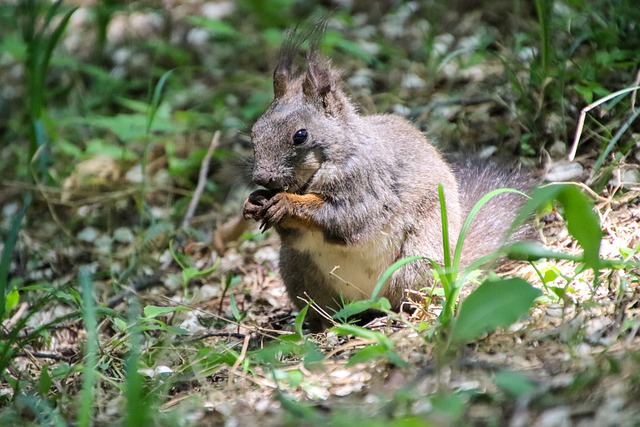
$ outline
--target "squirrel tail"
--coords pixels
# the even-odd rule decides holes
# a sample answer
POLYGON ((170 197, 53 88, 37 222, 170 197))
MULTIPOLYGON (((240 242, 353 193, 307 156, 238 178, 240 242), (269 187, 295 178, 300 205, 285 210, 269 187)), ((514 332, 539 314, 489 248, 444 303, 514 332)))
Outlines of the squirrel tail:
MULTIPOLYGON (((525 201, 525 197, 519 194, 507 192, 495 196, 482 207, 472 223, 464 242, 462 258, 462 264, 467 265, 479 258, 495 251, 505 242, 531 239, 535 235, 532 227, 528 225, 521 226, 509 236, 506 235, 525 201)), ((533 174, 519 169, 517 166, 509 167, 490 162, 475 160, 452 161, 452 166, 458 183, 460 201, 464 214, 463 219, 467 216, 478 200, 491 191, 500 188, 512 188, 528 194, 535 186, 536 180, 533 174)))

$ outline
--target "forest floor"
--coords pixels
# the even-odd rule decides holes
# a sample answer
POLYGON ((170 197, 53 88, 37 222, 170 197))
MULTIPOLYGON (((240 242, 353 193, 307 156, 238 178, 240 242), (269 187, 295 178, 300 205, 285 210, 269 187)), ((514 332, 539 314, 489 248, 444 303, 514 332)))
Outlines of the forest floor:
MULTIPOLYGON (((603 270, 597 288, 589 271, 575 272, 576 264, 568 261, 538 262, 535 271, 531 264, 511 261, 497 269, 501 276, 524 278, 540 288, 557 286, 565 289, 564 300, 553 299, 549 291, 526 318, 506 329, 485 335, 456 354, 440 355, 437 341, 398 321, 377 320, 368 327, 389 337, 398 356, 409 364, 401 368, 383 357, 355 365, 347 362, 355 352, 375 342, 370 339, 340 336, 330 331, 306 337, 321 352, 317 363, 307 363, 304 352, 287 355, 280 367, 261 361, 260 350, 271 348, 270 343, 295 331, 295 316, 277 271, 278 238, 273 232, 261 235, 236 215, 225 226, 245 230, 243 239, 228 241, 212 233, 223 255, 216 254, 215 246, 184 237, 180 245, 194 267, 203 271, 216 264, 214 271, 183 286, 179 264, 166 261, 161 268, 132 281, 140 306, 181 307, 165 319, 166 323, 188 332, 168 341, 158 336, 145 343, 162 349, 144 375, 161 375, 162 369, 181 375, 172 379, 161 408, 168 411, 180 406, 197 425, 280 425, 288 419, 295 425, 329 423, 340 425, 363 422, 384 425, 385 420, 424 415, 438 426, 465 421, 476 425, 549 426, 578 425, 582 426, 633 425, 640 417, 640 378, 638 374, 640 339, 640 290, 637 270, 603 270), (212 362, 208 368, 189 369, 213 356, 201 356, 202 347, 236 354, 233 365, 212 362), (224 281, 233 283, 223 292, 224 281)), ((604 231, 602 258, 620 258, 619 248, 634 248, 640 239, 640 190, 635 188, 616 200, 597 195, 597 209, 604 231)), ((69 266, 107 255, 113 264, 130 252, 133 241, 126 228, 120 228, 108 242, 86 229, 80 246, 60 248, 42 257, 42 266, 30 270, 43 277, 57 276, 62 281, 69 266)), ((82 356, 86 335, 79 320, 61 323, 50 331, 50 337, 25 349, 19 365, 27 372, 41 372, 43 365, 57 360, 72 363, 82 356)), ((547 247, 566 254, 579 250, 560 216, 555 212, 545 216, 540 226, 540 236, 547 247)), ((58 226, 46 219, 46 205, 41 205, 43 219, 36 228, 22 230, 19 249, 27 264, 39 247, 48 247, 46 231, 58 226)), ((122 350, 115 342, 119 331, 110 320, 100 324, 101 345, 105 356, 122 357, 122 350)), ((30 319, 31 327, 73 311, 66 304, 52 304, 30 319)), ((98 421, 107 423, 117 412, 115 390, 105 388, 98 421)), ((439 307, 433 305, 409 322, 434 324, 439 307)), ((110 307, 124 313, 130 297, 126 292, 107 299, 110 307)), ((108 295, 114 279, 95 277, 96 294, 108 295)), ((172 260, 166 248, 149 246, 146 256, 160 260, 172 260)), ((27 308, 27 301, 4 324, 9 329, 27 308)), ((69 377, 65 389, 78 379, 69 377)))
MULTIPOLYGON (((11 115, 12 144, 0 148, 0 232, 18 241, 8 257, 9 237, 0 243, 7 276, 21 296, 2 318, 0 349, 0 425, 50 424, 75 426, 87 377, 90 343, 97 342, 95 394, 89 394, 94 425, 167 425, 278 426, 282 425, 391 426, 639 426, 640 414, 640 268, 602 269, 598 277, 581 263, 566 260, 508 261, 495 269, 501 277, 521 277, 542 291, 529 315, 508 327, 486 334, 466 346, 448 352, 433 332, 443 301, 430 297, 416 313, 378 319, 366 327, 373 333, 357 336, 330 331, 300 336, 295 312, 277 272, 279 237, 271 230, 263 234, 239 214, 250 187, 250 174, 231 160, 250 154, 249 128, 271 100, 271 70, 277 50, 274 43, 295 13, 280 17, 257 2, 190 1, 159 11, 122 9, 111 15, 102 63, 91 64, 94 44, 79 36, 92 24, 92 2, 83 2, 62 43, 67 52, 49 75, 50 86, 67 88, 72 95, 49 92, 49 127, 56 136, 48 180, 36 179, 36 154, 26 156, 28 113, 11 115), (91 271, 91 293, 98 308, 95 332, 87 328, 89 310, 79 271, 91 271), (380 347, 386 351, 354 364, 354 355, 380 347), (22 225, 13 224, 28 200, 32 200, 22 225), (135 410, 148 411, 142 424, 130 421, 135 410), (193 190, 199 179, 205 191, 193 190), (193 200, 196 214, 185 207, 193 200)), ((538 80, 537 39, 535 14, 524 5, 512 22, 494 22, 486 10, 443 10, 438 33, 428 33, 435 12, 415 2, 378 2, 389 10, 337 10, 327 37, 334 65, 344 68, 345 86, 363 112, 395 112, 408 118, 446 151, 492 157, 493 153, 514 157, 552 181, 572 181, 593 201, 604 233, 599 255, 604 259, 640 262, 640 145, 637 133, 605 158, 605 164, 588 180, 601 151, 632 109, 622 102, 596 112, 599 128, 586 130, 575 162, 565 162, 577 115, 587 99, 631 85, 636 72, 625 54, 637 54, 632 42, 607 58, 607 45, 597 45, 599 63, 593 66, 585 39, 606 40, 590 34, 574 44, 572 32, 552 40, 568 52, 538 80), (592 81, 590 70, 597 65, 600 76, 604 83, 592 81), (620 186, 627 170, 637 174, 620 186), (598 195, 583 183, 604 188, 598 195)), ((576 255, 582 252, 557 206, 536 221, 541 243, 557 253, 576 255)), ((0 75, 14 79, 0 95, 0 114, 23 105, 21 57, 7 54, 0 66, 0 75)), ((609 30, 587 4, 587 11, 559 8, 557 34, 578 16, 597 30, 609 30)), ((462 301, 476 285, 470 284, 462 290, 462 301)))

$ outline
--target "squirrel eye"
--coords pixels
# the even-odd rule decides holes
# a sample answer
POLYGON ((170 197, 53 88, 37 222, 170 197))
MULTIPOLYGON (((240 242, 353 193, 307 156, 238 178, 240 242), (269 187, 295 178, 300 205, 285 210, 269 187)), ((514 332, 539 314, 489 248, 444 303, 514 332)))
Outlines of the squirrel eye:
POLYGON ((293 141, 294 145, 300 145, 307 141, 308 137, 308 133, 306 129, 301 129, 297 131, 296 131, 293 137, 293 141))

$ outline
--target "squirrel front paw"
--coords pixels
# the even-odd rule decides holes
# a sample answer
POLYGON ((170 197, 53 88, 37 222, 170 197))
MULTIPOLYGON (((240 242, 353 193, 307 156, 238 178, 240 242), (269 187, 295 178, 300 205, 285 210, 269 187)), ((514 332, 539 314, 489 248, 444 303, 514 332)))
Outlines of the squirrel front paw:
POLYGON ((322 227, 314 218, 314 212, 321 208, 324 204, 323 198, 317 194, 295 194, 283 192, 277 193, 271 190, 260 189, 252 193, 245 202, 243 208, 243 216, 247 219, 252 219, 261 223, 260 227, 263 232, 275 225, 278 225, 285 228, 300 228, 312 230, 322 229, 322 227))
POLYGON ((260 229, 264 232, 274 225, 279 224, 291 210, 291 203, 286 193, 278 193, 266 201, 266 202, 262 207, 258 214, 261 218, 262 222, 260 229))
POLYGON ((243 215, 245 219, 252 219, 256 221, 262 221, 263 219, 262 212, 265 207, 269 201, 276 193, 273 190, 259 189, 250 194, 248 198, 245 201, 243 207, 243 215))

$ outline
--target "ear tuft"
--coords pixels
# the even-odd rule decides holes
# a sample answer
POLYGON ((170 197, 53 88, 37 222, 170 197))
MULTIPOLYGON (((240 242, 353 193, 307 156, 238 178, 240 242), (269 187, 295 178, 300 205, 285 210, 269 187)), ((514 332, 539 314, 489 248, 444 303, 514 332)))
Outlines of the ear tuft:
POLYGON ((334 77, 334 73, 327 60, 319 58, 315 53, 310 53, 308 56, 308 68, 303 83, 303 92, 306 98, 311 100, 325 97, 336 88, 336 82, 334 77))
POLYGON ((281 98, 286 92, 296 78, 296 71, 294 67, 294 61, 295 57, 299 51, 301 46, 305 39, 305 36, 299 32, 297 26, 292 29, 289 29, 285 35, 284 41, 280 48, 276 65, 273 76, 274 90, 274 95, 276 99, 281 98))

